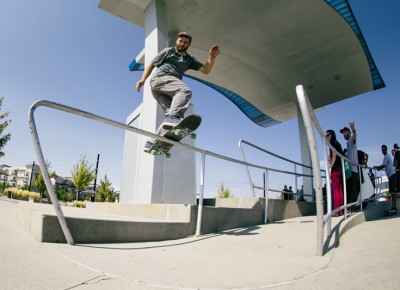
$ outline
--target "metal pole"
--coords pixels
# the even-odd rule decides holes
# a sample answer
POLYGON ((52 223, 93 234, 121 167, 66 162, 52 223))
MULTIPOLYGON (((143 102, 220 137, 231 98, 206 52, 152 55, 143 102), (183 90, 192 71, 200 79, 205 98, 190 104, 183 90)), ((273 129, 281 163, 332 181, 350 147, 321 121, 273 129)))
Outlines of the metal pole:
POLYGON ((328 160, 328 156, 326 142, 326 137, 322 137, 321 140, 323 147, 324 160, 326 160, 325 164, 326 174, 326 191, 327 211, 327 236, 331 236, 331 228, 332 208, 332 199, 331 176, 330 167, 327 161, 328 160))
POLYGON ((203 206, 204 188, 205 168, 205 154, 203 151, 202 156, 201 170, 200 183, 200 191, 198 209, 197 221, 196 230, 196 236, 200 236, 201 232, 201 226, 202 214, 203 206))
POLYGON ((263 188, 264 186, 263 195, 265 199, 266 197, 266 188, 265 190, 266 186, 266 174, 267 173, 263 172, 263 188))
POLYGON ((314 176, 314 180, 316 195, 317 219, 317 239, 316 256, 323 256, 323 244, 324 236, 323 232, 324 226, 323 200, 322 191, 322 186, 320 168, 318 155, 316 142, 312 125, 312 121, 310 115, 308 107, 308 102, 306 94, 304 89, 302 85, 296 86, 296 91, 306 131, 309 144, 310 151, 314 176))
POLYGON ((99 160, 100 154, 97 155, 97 160, 95 174, 94 187, 94 191, 96 191, 97 176, 98 170, 99 160))
MULTIPOLYGON (((255 194, 254 185, 251 178, 248 166, 246 164, 245 166, 246 172, 248 179, 249 183, 252 193, 253 197, 255 197, 255 194)), ((247 162, 242 148, 241 146, 242 140, 239 141, 239 146, 243 161, 246 163, 247 162)))
POLYGON ((296 175, 295 176, 295 189, 292 191, 294 192, 293 199, 297 201, 299 198, 299 196, 297 194, 298 187, 297 176, 298 178, 297 173, 297 167, 295 163, 294 165, 294 171, 296 175))
POLYGON ((264 223, 267 224, 268 222, 268 187, 269 183, 268 176, 268 170, 266 170, 264 174, 265 178, 265 183, 264 192, 267 192, 264 194, 265 200, 265 210, 264 223))
POLYGON ((359 174, 359 197, 360 207, 360 211, 363 211, 362 189, 362 179, 364 178, 363 173, 363 168, 359 166, 357 166, 359 174))
POLYGON ((347 219, 347 184, 346 180, 345 165, 343 157, 341 160, 342 164, 342 172, 343 188, 344 206, 344 219, 347 219))
POLYGON ((73 245, 75 244, 69 229, 62 211, 58 200, 53 187, 48 173, 40 143, 38 136, 36 127, 34 119, 34 111, 37 107, 34 105, 32 105, 29 112, 29 125, 33 144, 44 181, 51 200, 64 235, 69 245, 73 245))
POLYGON ((35 162, 34 160, 32 164, 32 168, 31 172, 29 185, 28 190, 29 192, 31 190, 31 186, 33 174, 35 163, 35 162))

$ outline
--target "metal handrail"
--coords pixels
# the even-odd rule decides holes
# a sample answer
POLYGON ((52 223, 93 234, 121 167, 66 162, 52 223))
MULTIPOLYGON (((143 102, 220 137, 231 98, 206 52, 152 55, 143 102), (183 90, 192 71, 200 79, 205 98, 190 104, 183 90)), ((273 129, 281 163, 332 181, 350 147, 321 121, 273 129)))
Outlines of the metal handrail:
MULTIPOLYGON (((295 181, 295 187, 297 190, 297 177, 309 177, 313 178, 314 176, 313 175, 301 174, 297 173, 296 166, 300 166, 312 169, 312 167, 295 161, 291 160, 272 152, 258 146, 245 140, 240 140, 238 144, 239 149, 241 153, 242 158, 244 162, 247 162, 246 159, 243 148, 242 144, 247 144, 247 145, 265 153, 287 162, 294 164, 294 170, 291 174, 295 175, 296 180, 295 181)), ((249 183, 253 196, 254 197, 255 197, 255 193, 254 189, 267 189, 264 187, 256 186, 252 181, 251 176, 249 170, 247 166, 245 166, 247 178, 248 178, 249 183)), ((269 191, 281 192, 282 191, 269 189, 269 191)), ((302 194, 305 196, 313 196, 315 195, 309 194, 302 194)), ((300 195, 300 194, 293 192, 292 195, 300 195)), ((277 170, 270 170, 273 171, 277 172, 277 170)), ((325 169, 320 171, 325 172, 325 169)))
MULTIPOLYGON (((324 155, 326 170, 326 172, 329 172, 327 158, 326 146, 334 152, 342 159, 342 168, 343 176, 345 176, 344 161, 357 166, 362 174, 362 168, 370 169, 374 169, 374 168, 355 163, 344 156, 333 147, 327 140, 324 133, 321 128, 310 103, 306 91, 302 85, 298 85, 296 88, 296 93, 306 129, 309 143, 313 150, 310 150, 312 154, 312 161, 315 165, 314 172, 319 169, 318 156, 316 148, 314 133, 312 129, 312 123, 315 127, 322 140, 324 155)), ((317 255, 323 255, 323 232, 324 224, 327 223, 327 229, 328 235, 331 235, 331 218, 334 213, 342 209, 345 209, 345 217, 346 219, 347 208, 354 205, 360 205, 362 211, 361 188, 361 178, 359 178, 360 186, 360 200, 349 204, 347 204, 347 192, 345 178, 343 178, 344 182, 344 205, 339 208, 337 208, 332 211, 331 206, 332 202, 330 183, 330 174, 326 174, 327 184, 327 196, 328 206, 326 215, 323 214, 322 195, 318 189, 317 195, 321 195, 316 199, 317 203, 317 255)), ((319 187, 321 183, 320 180, 315 180, 319 187)), ((316 177, 316 179, 320 179, 320 177, 316 177)))
MULTIPOLYGON (((205 160, 206 156, 210 156, 230 162, 254 168, 265 170, 266 172, 271 171, 287 174, 296 174, 291 172, 283 170, 275 169, 252 163, 245 162, 240 160, 225 156, 209 151, 168 139, 162 136, 134 127, 106 118, 79 109, 46 100, 39 100, 30 107, 29 114, 29 123, 32 140, 38 161, 46 186, 48 192, 63 232, 69 245, 74 245, 74 241, 67 224, 53 187, 50 180, 49 174, 45 165, 45 161, 38 136, 34 117, 34 113, 37 108, 42 106, 62 111, 100 122, 152 138, 159 140, 161 140, 179 147, 202 154, 201 173, 200 186, 199 207, 197 219, 196 233, 197 237, 201 232, 201 228, 202 212, 204 192, 205 166, 205 160)), ((265 223, 266 221, 267 211, 267 207, 266 207, 265 214, 265 223)), ((298 174, 298 175, 310 177, 310 175, 298 174)), ((266 197, 266 206, 267 206, 268 199, 266 197)))

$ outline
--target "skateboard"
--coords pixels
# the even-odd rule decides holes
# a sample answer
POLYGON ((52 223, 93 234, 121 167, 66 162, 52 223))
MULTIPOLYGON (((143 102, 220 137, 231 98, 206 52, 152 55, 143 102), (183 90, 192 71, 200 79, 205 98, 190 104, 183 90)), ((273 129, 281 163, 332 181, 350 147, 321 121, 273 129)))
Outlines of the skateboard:
POLYGON ((388 210, 384 212, 384 215, 387 216, 397 215, 398 211, 395 209, 390 209, 392 210, 388 210))
MULTIPOLYGON (((194 114, 188 116, 181 120, 181 122, 174 126, 166 125, 163 126, 164 132, 159 135, 178 142, 188 135, 192 139, 196 139, 197 135, 193 132, 201 125, 201 116, 194 114)), ((160 140, 156 140, 151 148, 145 150, 145 152, 154 155, 163 155, 167 158, 170 158, 171 154, 169 152, 174 145, 160 140)))

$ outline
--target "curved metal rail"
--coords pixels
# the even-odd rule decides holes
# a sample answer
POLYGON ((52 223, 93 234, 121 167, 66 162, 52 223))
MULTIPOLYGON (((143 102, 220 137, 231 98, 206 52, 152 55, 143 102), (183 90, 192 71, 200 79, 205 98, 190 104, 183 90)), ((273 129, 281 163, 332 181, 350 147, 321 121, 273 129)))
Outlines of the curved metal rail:
MULTIPOLYGON (((323 256, 323 243, 324 237, 323 233, 325 222, 327 225, 327 233, 329 237, 331 234, 331 218, 334 213, 340 210, 345 209, 344 217, 346 218, 347 214, 346 212, 348 207, 359 204, 362 211, 362 206, 361 193, 359 200, 353 203, 347 204, 347 196, 346 181, 343 185, 344 205, 332 211, 332 201, 330 183, 330 174, 326 174, 327 192, 327 214, 324 216, 323 209, 322 187, 321 176, 318 175, 320 167, 315 139, 315 135, 313 129, 313 125, 314 125, 322 141, 326 172, 329 172, 328 163, 327 147, 334 152, 341 158, 343 177, 345 172, 344 161, 357 166, 359 170, 363 168, 374 169, 351 161, 340 153, 328 142, 322 129, 316 117, 307 95, 306 91, 302 85, 295 86, 298 101, 304 121, 304 125, 306 129, 308 141, 310 145, 311 156, 315 178, 314 180, 316 191, 317 219, 317 256, 323 256)), ((361 178, 359 178, 360 186, 360 194, 361 192, 361 178)))
MULTIPOLYGON (((291 160, 260 147, 245 140, 240 140, 238 144, 239 149, 241 153, 242 158, 244 162, 247 162, 244 152, 242 144, 245 144, 258 150, 282 160, 293 164, 294 166, 294 172, 291 174, 295 176, 295 186, 296 190, 298 188, 297 183, 297 177, 309 177, 313 178, 313 175, 297 173, 297 166, 305 167, 311 169, 312 169, 312 167, 307 165, 302 164, 298 162, 291 160)), ((264 187, 256 186, 253 182, 250 173, 249 168, 245 165, 246 172, 250 187, 252 191, 253 197, 255 196, 255 192, 254 189, 262 189, 266 190, 265 185, 264 187)), ((271 191, 282 192, 279 190, 275 190, 269 189, 269 191, 271 191)), ((312 196, 314 195, 310 195, 306 194, 306 196, 312 196)), ((293 195, 297 195, 297 193, 293 193, 293 195)), ((277 170, 273 170, 271 171, 275 171, 277 170)), ((325 172, 324 170, 321 171, 325 172)))
MULTIPOLYGON (((251 163, 246 162, 205 150, 171 140, 159 135, 134 127, 106 118, 78 109, 57 103, 45 100, 39 100, 32 105, 29 111, 29 124, 32 140, 36 154, 47 189, 63 232, 69 245, 74 245, 75 244, 67 224, 53 187, 50 181, 49 173, 48 173, 44 157, 37 132, 34 115, 35 110, 39 107, 46 107, 66 112, 113 126, 152 138, 164 141, 179 147, 194 151, 202 155, 200 189, 199 206, 196 230, 196 236, 201 235, 201 228, 202 212, 204 192, 205 166, 205 159, 206 155, 245 166, 264 170, 267 172, 270 170, 281 173, 288 174, 295 174, 288 171, 275 169, 251 163)), ((299 174, 303 176, 309 176, 307 175, 299 174)), ((267 207, 265 212, 267 215, 267 207)))

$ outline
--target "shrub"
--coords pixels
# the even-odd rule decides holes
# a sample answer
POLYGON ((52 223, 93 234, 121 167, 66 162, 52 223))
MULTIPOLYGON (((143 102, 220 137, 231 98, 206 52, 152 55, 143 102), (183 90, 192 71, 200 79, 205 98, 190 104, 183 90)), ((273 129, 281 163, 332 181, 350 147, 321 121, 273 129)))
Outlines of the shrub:
POLYGON ((28 197, 31 198, 33 198, 35 200, 39 200, 40 198, 40 194, 36 192, 29 192, 29 193, 28 197))
POLYGON ((28 199, 30 196, 30 192, 27 190, 23 190, 21 196, 22 197, 28 199))
POLYGON ((86 202, 84 201, 79 201, 75 200, 74 202, 74 206, 76 207, 80 207, 85 208, 86 206, 86 202))
POLYGON ((18 189, 16 188, 10 188, 11 193, 12 195, 16 195, 16 193, 18 189))

